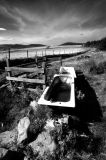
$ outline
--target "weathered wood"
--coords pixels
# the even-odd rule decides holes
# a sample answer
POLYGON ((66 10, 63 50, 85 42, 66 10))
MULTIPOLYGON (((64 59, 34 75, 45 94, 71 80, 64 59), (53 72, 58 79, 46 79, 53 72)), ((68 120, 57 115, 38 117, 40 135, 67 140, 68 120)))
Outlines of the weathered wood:
POLYGON ((45 81, 40 79, 32 79, 19 77, 11 77, 7 76, 6 79, 10 81, 17 81, 21 82, 34 83, 41 84, 45 84, 45 81))
MULTIPOLYGON (((11 59, 7 58, 6 59, 6 63, 8 69, 9 67, 9 60, 11 59)), ((10 77, 11 75, 11 71, 7 71, 8 76, 10 77)), ((10 80, 9 83, 11 88, 12 88, 12 84, 10 80)), ((9 53, 10 55, 10 50, 9 53)))
POLYGON ((28 57, 28 49, 27 51, 27 59, 28 57))
POLYGON ((44 69, 42 67, 41 69, 35 68, 28 68, 14 67, 5 67, 5 70, 8 72, 13 71, 17 71, 30 72, 43 73, 44 73, 44 69))
POLYGON ((9 82, 8 84, 3 84, 1 87, 0 85, 0 89, 3 89, 9 85, 9 82))
POLYGON ((45 84, 44 82, 45 85, 43 85, 43 91, 46 87, 47 83, 47 78, 46 65, 46 60, 43 65, 45 66, 43 66, 44 68, 44 80, 45 84))
POLYGON ((23 78, 27 76, 27 74, 21 74, 23 75, 19 75, 17 76, 23 78))
POLYGON ((35 62, 36 66, 38 66, 38 62, 37 53, 35 56, 35 62))
MULTIPOLYGON (((28 77, 32 78, 37 75, 36 74, 34 71, 33 73, 29 73, 28 76, 28 77)), ((27 74, 21 74, 23 75, 18 75, 18 77, 22 77, 23 78, 27 76, 27 74)))
POLYGON ((30 65, 34 65, 36 63, 34 62, 30 62, 23 64, 15 66, 18 67, 22 67, 30 65))
POLYGON ((62 66, 62 56, 60 56, 60 66, 62 66))
POLYGON ((9 47, 8 58, 10 61, 10 49, 9 47))
MULTIPOLYGON (((28 91, 34 92, 38 92, 39 91, 35 88, 36 89, 31 88, 27 88, 28 91)), ((22 89, 22 87, 18 87, 18 89, 22 89)))

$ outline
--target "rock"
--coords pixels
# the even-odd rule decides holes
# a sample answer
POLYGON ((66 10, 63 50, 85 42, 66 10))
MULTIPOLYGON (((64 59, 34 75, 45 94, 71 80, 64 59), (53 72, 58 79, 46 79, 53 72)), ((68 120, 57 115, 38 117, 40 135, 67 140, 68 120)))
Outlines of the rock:
POLYGON ((64 124, 68 124, 68 122, 69 116, 65 115, 64 114, 62 118, 58 118, 58 119, 55 124, 56 124, 56 123, 60 125, 64 124))
POLYGON ((27 139, 27 131, 30 124, 30 121, 28 117, 25 117, 21 119, 18 124, 18 128, 16 129, 18 129, 18 133, 17 144, 20 144, 23 140, 27 139))
POLYGON ((46 122, 46 124, 44 128, 47 130, 52 129, 56 128, 55 127, 54 124, 54 120, 50 119, 49 118, 46 122))
POLYGON ((4 157, 8 151, 7 149, 1 148, 0 149, 0 159, 4 157))
POLYGON ((30 106, 35 112, 37 110, 38 104, 35 100, 34 100, 30 102, 30 106))
POLYGON ((47 130, 52 130, 57 126, 59 126, 63 124, 68 124, 68 120, 69 116, 65 115, 64 114, 62 118, 58 118, 57 120, 49 119, 46 121, 46 124, 44 128, 47 130))
POLYGON ((28 160, 28 159, 25 155, 24 160, 28 160))
POLYGON ((16 149, 17 133, 17 130, 15 129, 11 131, 6 131, 1 133, 0 136, 0 147, 3 148, 14 150, 16 149))
POLYGON ((56 149, 56 145, 51 136, 49 132, 46 131, 42 132, 42 133, 38 135, 37 139, 31 143, 29 145, 32 149, 35 154, 38 152, 41 157, 42 155, 43 157, 44 153, 48 153, 52 154, 55 149, 56 149))

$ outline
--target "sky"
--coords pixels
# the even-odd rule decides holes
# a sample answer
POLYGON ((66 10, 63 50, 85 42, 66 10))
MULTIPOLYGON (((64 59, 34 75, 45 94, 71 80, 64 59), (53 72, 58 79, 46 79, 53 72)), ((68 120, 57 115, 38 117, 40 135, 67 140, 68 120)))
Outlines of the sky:
POLYGON ((40 43, 50 45, 57 45, 66 42, 87 42, 87 41, 100 39, 106 36, 106 0, 0 0, 0 44, 17 43, 22 44, 40 43))

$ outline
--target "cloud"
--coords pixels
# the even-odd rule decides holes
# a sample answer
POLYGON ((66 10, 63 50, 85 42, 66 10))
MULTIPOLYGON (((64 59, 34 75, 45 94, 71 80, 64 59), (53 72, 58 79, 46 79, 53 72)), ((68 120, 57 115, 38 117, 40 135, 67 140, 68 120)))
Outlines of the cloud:
POLYGON ((0 28, 0 31, 5 31, 7 29, 3 28, 0 28))
POLYGON ((15 13, 14 9, 7 5, 0 5, 0 25, 4 27, 2 28, 7 28, 9 30, 19 30, 23 27, 21 26, 24 26, 24 22, 23 22, 21 17, 20 17, 15 13))
POLYGON ((8 31, 2 33, 4 37, 5 36, 13 37, 14 40, 15 38, 16 43, 19 42, 23 41, 28 42, 28 41, 33 42, 42 41, 47 42, 60 43, 59 41, 63 41, 67 39, 71 41, 82 41, 90 39, 97 38, 96 34, 97 35, 101 35, 105 34, 106 23, 105 18, 106 20, 106 14, 105 10, 106 6, 106 0, 24 0, 1 0, 0 3, 0 24, 1 28, 6 28, 7 30, 8 31))

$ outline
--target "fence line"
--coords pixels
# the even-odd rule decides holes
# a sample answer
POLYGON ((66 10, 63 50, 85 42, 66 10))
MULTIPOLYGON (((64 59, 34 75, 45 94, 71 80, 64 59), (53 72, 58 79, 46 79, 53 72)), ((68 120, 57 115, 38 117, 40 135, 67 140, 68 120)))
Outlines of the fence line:
MULTIPOLYGON (((42 51, 42 56, 45 58, 42 58, 42 61, 44 61, 44 63, 43 67, 44 71, 40 68, 41 69, 29 68, 25 68, 24 66, 32 64, 32 65, 35 64, 37 65, 40 57, 38 57, 38 53, 37 53, 38 51, 36 50, 35 58, 35 62, 32 63, 32 62, 24 64, 19 65, 16 67, 10 67, 10 64, 9 64, 11 57, 11 52, 9 49, 8 54, 9 54, 7 60, 6 58, 7 67, 5 68, 5 72, 6 71, 8 75, 7 77, 8 81, 9 79, 9 83, 11 87, 12 85, 11 81, 15 81, 14 80, 18 81, 18 80, 20 81, 23 79, 19 80, 21 79, 15 80, 17 79, 12 78, 12 77, 11 74, 13 70, 14 71, 29 72, 33 72, 37 74, 38 74, 40 69, 41 74, 42 74, 46 75, 44 77, 45 83, 45 87, 43 84, 43 88, 45 88, 46 84, 47 77, 46 72, 46 60, 43 60, 48 58, 51 59, 52 62, 53 58, 55 62, 57 59, 57 57, 60 57, 60 65, 62 65, 62 58, 71 57, 83 54, 88 51, 88 50, 74 54, 70 54, 70 55, 66 53, 65 52, 65 56, 64 54, 60 54, 60 51, 59 54, 55 54, 54 56, 54 49, 52 55, 47 55, 47 51, 45 48, 44 53, 42 51), (11 78, 9 78, 8 77, 11 77, 11 78)), ((21 78, 25 78, 25 76, 22 76, 21 78)), ((35 80, 34 82, 36 83, 35 80)), ((41 84, 42 86, 42 81, 41 84)), ((24 79, 23 80, 24 83, 24 79)), ((26 80, 25 81, 26 83, 26 80)))
MULTIPOLYGON (((36 57, 37 59, 37 63, 36 68, 30 68, 14 67, 10 67, 9 64, 9 60, 7 57, 6 64, 7 62, 7 67, 5 67, 5 71, 7 72, 8 76, 6 76, 6 78, 9 82, 11 89, 12 87, 12 81, 21 82, 33 83, 43 85, 43 90, 45 89, 47 82, 47 77, 46 68, 48 61, 46 57, 39 61, 38 57, 36 57), (33 78, 33 79, 27 78, 26 79, 26 75, 25 73, 31 73, 33 74, 29 74, 33 77, 34 77, 34 76, 40 74, 38 73, 42 74, 43 78, 44 79, 39 79, 39 75, 37 79, 33 78), (24 77, 23 75, 16 77, 16 75, 12 76, 11 76, 13 71, 16 71, 23 72, 24 74, 24 77), (42 60, 42 68, 38 68, 38 62, 41 62, 42 60)), ((60 61, 60 65, 62 65, 62 57, 60 57, 62 56, 58 57, 60 61)), ((55 59, 55 57, 51 60, 57 60, 57 56, 55 59)), ((49 62, 51 59, 51 58, 50 57, 49 62)))
POLYGON ((77 52, 81 52, 85 50, 87 50, 87 48, 80 48, 82 47, 78 48, 73 48, 69 47, 71 48, 56 48, 50 49, 52 48, 35 49, 31 48, 27 49, 28 48, 24 49, 14 49, 16 50, 9 49, 6 51, 1 51, 0 57, 2 58, 0 59, 6 58, 6 55, 8 55, 8 58, 11 59, 26 58, 30 58, 30 57, 34 58, 36 56, 34 55, 42 57, 50 54, 51 55, 55 55, 60 54, 58 55, 69 54, 74 54, 74 53, 76 54, 77 52), (4 56, 2 55, 7 54, 4 56))

